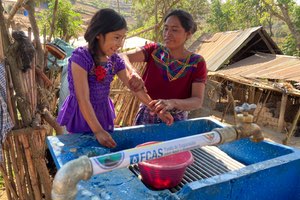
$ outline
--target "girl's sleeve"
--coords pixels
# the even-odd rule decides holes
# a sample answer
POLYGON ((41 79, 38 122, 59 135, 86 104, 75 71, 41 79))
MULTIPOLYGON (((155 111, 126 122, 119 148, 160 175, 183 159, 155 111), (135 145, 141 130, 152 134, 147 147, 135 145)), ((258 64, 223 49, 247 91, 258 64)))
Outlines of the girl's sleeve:
POLYGON ((192 81, 192 82, 196 82, 205 83, 207 82, 207 70, 206 63, 203 57, 201 55, 199 58, 199 62, 197 63, 197 67, 196 65, 194 72, 193 70, 192 81))
POLYGON ((116 74, 120 71, 125 69, 125 63, 124 61, 119 55, 115 54, 113 59, 112 59, 114 66, 114 74, 116 74))
POLYGON ((90 71, 94 64, 94 62, 91 55, 86 48, 80 47, 74 50, 70 59, 71 62, 74 62, 84 69, 84 70, 89 71, 90 71))
POLYGON ((156 49, 158 45, 155 43, 148 43, 150 44, 146 44, 143 48, 142 46, 142 50, 144 54, 145 58, 145 62, 148 62, 152 52, 156 49))

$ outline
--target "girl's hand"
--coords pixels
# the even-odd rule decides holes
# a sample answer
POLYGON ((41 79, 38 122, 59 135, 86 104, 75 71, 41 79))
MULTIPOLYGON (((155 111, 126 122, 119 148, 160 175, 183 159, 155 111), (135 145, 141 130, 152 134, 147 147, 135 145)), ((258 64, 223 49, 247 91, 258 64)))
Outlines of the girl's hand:
POLYGON ((116 147, 116 143, 113 139, 109 133, 104 130, 103 131, 99 131, 94 133, 97 140, 100 144, 104 146, 109 148, 113 148, 116 147))
POLYGON ((159 118, 165 123, 169 126, 173 124, 174 120, 173 116, 168 112, 164 112, 166 113, 158 113, 159 118))

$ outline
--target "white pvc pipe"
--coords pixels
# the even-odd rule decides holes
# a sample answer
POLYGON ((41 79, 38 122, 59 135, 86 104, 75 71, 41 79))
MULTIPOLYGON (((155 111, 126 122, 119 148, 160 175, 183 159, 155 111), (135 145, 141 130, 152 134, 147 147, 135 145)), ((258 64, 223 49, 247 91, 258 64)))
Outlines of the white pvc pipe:
POLYGON ((93 174, 94 175, 110 171, 114 169, 123 168, 128 166, 134 164, 145 161, 154 159, 172 154, 181 152, 201 147, 203 146, 219 144, 221 140, 220 134, 215 131, 205 133, 176 139, 157 143, 130 149, 125 150, 114 153, 104 155, 95 157, 89 158, 92 164, 93 174))

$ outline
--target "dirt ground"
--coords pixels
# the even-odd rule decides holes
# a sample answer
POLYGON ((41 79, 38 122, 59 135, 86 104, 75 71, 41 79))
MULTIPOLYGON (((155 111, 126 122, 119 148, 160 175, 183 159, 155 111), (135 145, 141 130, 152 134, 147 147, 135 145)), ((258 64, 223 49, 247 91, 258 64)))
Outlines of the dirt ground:
POLYGON ((8 200, 5 189, 1 189, 0 192, 0 200, 8 200))

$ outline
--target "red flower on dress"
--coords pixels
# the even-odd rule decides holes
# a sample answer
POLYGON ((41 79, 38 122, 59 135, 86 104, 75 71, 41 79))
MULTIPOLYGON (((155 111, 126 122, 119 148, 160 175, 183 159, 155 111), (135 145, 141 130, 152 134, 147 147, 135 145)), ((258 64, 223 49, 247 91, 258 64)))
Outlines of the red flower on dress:
POLYGON ((96 76, 96 80, 100 82, 101 81, 105 78, 106 74, 106 71, 103 66, 96 66, 94 71, 96 76))

